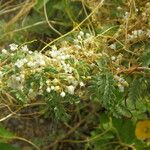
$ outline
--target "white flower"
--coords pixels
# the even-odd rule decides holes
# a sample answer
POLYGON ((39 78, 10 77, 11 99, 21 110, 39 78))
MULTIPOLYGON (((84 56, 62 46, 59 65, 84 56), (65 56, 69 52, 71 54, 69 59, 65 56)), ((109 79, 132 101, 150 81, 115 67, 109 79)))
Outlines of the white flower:
POLYGON ((117 10, 121 10, 123 9, 119 6, 118 5, 117 10))
POLYGON ((60 86, 55 86, 54 89, 55 91, 59 91, 60 90, 60 86))
POLYGON ((124 19, 127 19, 129 16, 129 12, 125 12, 124 19))
POLYGON ((59 59, 64 60, 67 58, 63 55, 59 57, 59 59))
POLYGON ((48 84, 50 84, 50 80, 46 80, 46 84, 50 85, 48 84))
POLYGON ((51 86, 51 90, 54 90, 56 88, 53 86, 51 86))
POLYGON ((124 86, 123 86, 120 84, 118 84, 118 87, 120 92, 124 92, 124 86))
POLYGON ((14 44, 10 44, 9 46, 11 51, 14 51, 18 49, 18 45, 17 45, 13 43, 14 44))
POLYGON ((55 58, 56 57, 60 55, 60 52, 55 50, 52 50, 50 53, 51 57, 55 58))
POLYGON ((125 82, 125 80, 123 78, 119 77, 118 81, 121 83, 125 82))
POLYGON ((31 61, 30 60, 27 64, 28 67, 34 67, 34 63, 31 61))
POLYGON ((116 43, 112 44, 109 46, 109 47, 114 50, 116 49, 116 43))
POLYGON ((69 86, 67 86, 67 92, 72 95, 74 94, 75 87, 71 85, 69 86))
POLYGON ((34 53, 32 51, 28 51, 29 55, 30 54, 34 53))
POLYGON ((53 51, 57 51, 57 49, 56 45, 52 45, 51 47, 53 51))
POLYGON ((91 35, 88 33, 86 33, 85 37, 86 35, 86 38, 89 38, 91 35))
POLYGON ((80 86, 83 87, 86 85, 82 82, 80 82, 80 86))
POLYGON ((29 89, 29 93, 32 93, 34 90, 33 89, 29 89))
POLYGON ((24 58, 21 60, 25 63, 27 63, 29 61, 25 58, 24 58))
POLYGON ((2 53, 4 54, 8 54, 8 51, 6 49, 2 49, 2 53))
POLYGON ((76 37, 80 40, 82 40, 82 37, 79 35, 76 37))
POLYGON ((79 44, 79 40, 77 39, 75 39, 73 40, 74 44, 79 44))
POLYGON ((46 90, 49 94, 50 93, 52 89, 49 87, 48 86, 46 90))
POLYGON ((81 46, 80 45, 76 45, 74 46, 78 49, 81 49, 81 46))
POLYGON ((62 91, 60 94, 61 97, 65 97, 66 93, 62 91))
POLYGON ((21 79, 18 75, 16 78, 16 81, 21 81, 21 79))
POLYGON ((59 109, 56 107, 54 107, 54 111, 57 111, 59 109))
POLYGON ((113 55, 111 58, 112 61, 115 61, 116 59, 115 55, 114 57, 113 55))
POLYGON ((28 52, 28 48, 27 45, 25 45, 21 47, 21 50, 24 52, 28 52))
POLYGON ((84 32, 82 31, 80 31, 79 34, 80 36, 84 36, 84 32))
POLYGON ((41 66, 45 66, 45 61, 43 60, 39 60, 39 65, 41 66))
POLYGON ((55 78, 53 81, 54 84, 56 84, 60 81, 59 80, 55 78))
POLYGON ((23 79, 25 78, 25 75, 24 74, 20 74, 20 78, 23 79))
POLYGON ((17 60, 16 64, 15 62, 15 66, 18 66, 16 67, 21 68, 24 64, 24 62, 21 58, 20 60, 17 60))

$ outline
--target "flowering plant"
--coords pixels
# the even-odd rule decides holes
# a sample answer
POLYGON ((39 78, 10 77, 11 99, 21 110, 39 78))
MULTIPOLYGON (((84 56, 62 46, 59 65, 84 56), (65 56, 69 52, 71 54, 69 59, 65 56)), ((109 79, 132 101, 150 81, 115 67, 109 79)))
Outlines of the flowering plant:
MULTIPOLYGON (((124 103, 126 94, 125 90, 127 91, 129 87, 129 83, 125 79, 125 71, 120 68, 124 68, 124 64, 122 64, 123 59, 123 55, 119 54, 116 56, 110 56, 106 49, 112 49, 112 46, 103 47, 103 51, 101 48, 101 44, 99 35, 95 36, 91 34, 81 31, 75 36, 78 38, 72 38, 71 42, 64 41, 59 43, 59 45, 52 45, 49 50, 44 53, 36 51, 32 51, 28 49, 27 45, 22 45, 10 44, 8 49, 2 49, 0 57, 1 57, 0 82, 0 90, 3 97, 5 96, 11 101, 19 102, 24 103, 29 103, 33 101, 37 101, 44 100, 48 103, 49 108, 54 111, 58 111, 56 114, 60 117, 61 113, 57 113, 61 110, 63 110, 65 115, 64 103, 72 102, 79 103, 81 99, 89 100, 89 99, 93 100, 100 101, 102 105, 106 108, 116 116, 120 115, 124 115, 130 117, 130 109, 127 109, 124 103), (60 106, 62 108, 57 108, 60 106)), ((131 102, 132 93, 129 93, 129 98, 127 98, 127 101, 131 102)))

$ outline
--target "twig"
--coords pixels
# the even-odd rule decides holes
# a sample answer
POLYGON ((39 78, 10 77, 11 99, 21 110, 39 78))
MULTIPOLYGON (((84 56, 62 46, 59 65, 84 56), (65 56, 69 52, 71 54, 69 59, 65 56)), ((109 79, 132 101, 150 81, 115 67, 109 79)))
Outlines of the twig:
POLYGON ((61 36, 62 34, 53 27, 49 21, 47 14, 46 8, 46 4, 45 0, 43 1, 44 5, 44 13, 46 21, 51 29, 59 35, 61 36))
POLYGON ((86 21, 94 14, 96 10, 102 6, 105 0, 101 0, 101 1, 98 5, 86 18, 75 27, 69 32, 68 32, 65 34, 56 39, 55 39, 49 43, 45 46, 43 48, 41 51, 42 52, 43 51, 52 44, 57 41, 67 36, 72 33, 76 30, 86 21))

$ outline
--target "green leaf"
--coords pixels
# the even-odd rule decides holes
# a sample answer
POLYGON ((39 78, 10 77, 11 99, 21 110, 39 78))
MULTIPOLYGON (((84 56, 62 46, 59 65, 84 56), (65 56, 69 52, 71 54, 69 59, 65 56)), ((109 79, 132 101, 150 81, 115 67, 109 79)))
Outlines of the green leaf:
POLYGON ((149 43, 146 43, 145 46, 144 51, 139 60, 142 62, 142 66, 149 66, 150 64, 150 48, 149 43))
POLYGON ((135 128, 131 120, 119 119, 114 118, 112 119, 113 125, 115 128, 116 128, 119 135, 123 142, 130 144, 132 143, 135 138, 136 138, 134 133, 135 129, 135 128))
POLYGON ((13 138, 14 137, 13 133, 12 133, 7 130, 2 126, 0 124, 0 140, 1 142, 5 142, 13 138))
POLYGON ((139 79, 134 79, 131 84, 129 88, 129 99, 132 103, 135 107, 136 101, 140 98, 141 86, 141 80, 139 79))
POLYGON ((55 74, 59 72, 53 67, 51 66, 48 67, 44 68, 44 72, 50 72, 55 74))
POLYGON ((0 143, 0 149, 3 150, 21 150, 21 149, 14 147, 9 144, 5 143, 0 143))

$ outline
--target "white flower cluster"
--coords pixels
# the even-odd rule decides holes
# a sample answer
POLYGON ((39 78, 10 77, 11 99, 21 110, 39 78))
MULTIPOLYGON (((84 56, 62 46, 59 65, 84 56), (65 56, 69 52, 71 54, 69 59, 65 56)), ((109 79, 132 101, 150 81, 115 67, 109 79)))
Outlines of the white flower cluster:
POLYGON ((85 33, 82 31, 81 30, 77 36, 77 39, 73 39, 75 40, 73 41, 75 45, 76 48, 79 49, 83 49, 87 46, 85 45, 88 45, 90 42, 91 44, 94 39, 94 36, 88 33, 85 33))
POLYGON ((145 32, 143 30, 139 29, 140 30, 136 30, 132 31, 132 34, 128 34, 128 40, 132 40, 141 36, 145 34, 145 32))
POLYGON ((19 68, 24 67, 22 66, 26 65, 31 68, 37 68, 41 66, 45 66, 45 64, 46 56, 43 55, 37 52, 33 52, 32 55, 27 55, 25 58, 19 59, 16 61, 15 66, 17 66, 19 68))
POLYGON ((44 54, 41 53, 36 51, 33 52, 28 49, 27 45, 19 46, 15 44, 11 44, 8 46, 11 48, 7 50, 5 49, 2 50, 3 55, 14 54, 9 56, 14 57, 16 57, 17 59, 18 53, 22 55, 15 61, 16 62, 6 64, 7 66, 11 66, 11 69, 16 68, 20 70, 20 71, 8 76, 6 81, 6 75, 4 80, 3 76, 4 72, 0 70, 0 77, 1 81, 5 80, 6 86, 11 88, 14 89, 18 89, 23 91, 26 82, 26 78, 30 76, 34 75, 34 73, 38 73, 42 72, 45 68, 50 66, 58 71, 58 73, 55 77, 54 74, 50 72, 46 74, 45 73, 46 83, 40 80, 38 81, 40 86, 35 89, 35 85, 34 80, 30 82, 31 86, 29 90, 28 88, 28 96, 32 98, 38 94, 43 94, 43 92, 52 93, 50 92, 55 91, 60 94, 61 97, 65 97, 67 93, 72 95, 75 94, 75 91, 77 87, 81 87, 80 88, 85 86, 84 82, 75 75, 74 70, 76 70, 75 65, 74 65, 66 60, 72 59, 74 63, 78 63, 78 59, 74 55, 74 51, 71 46, 66 46, 59 48, 55 45, 52 46, 51 49, 44 54))
POLYGON ((115 75, 114 78, 117 82, 117 85, 120 91, 120 92, 124 92, 124 88, 129 86, 128 85, 127 81, 125 81, 125 79, 117 75, 115 75))

